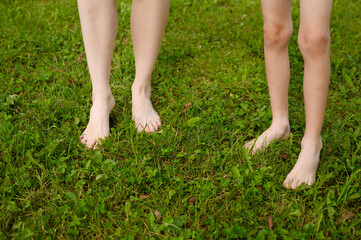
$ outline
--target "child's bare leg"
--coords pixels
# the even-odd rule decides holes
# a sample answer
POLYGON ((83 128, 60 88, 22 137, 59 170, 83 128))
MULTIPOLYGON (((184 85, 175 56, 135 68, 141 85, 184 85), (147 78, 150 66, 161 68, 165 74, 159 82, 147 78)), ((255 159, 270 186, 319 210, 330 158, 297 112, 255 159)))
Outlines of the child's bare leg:
POLYGON ((267 147, 271 141, 284 139, 289 136, 290 132, 288 113, 288 92, 290 73, 290 69, 288 51, 288 43, 293 32, 291 13, 291 1, 287 0, 262 0, 262 9, 264 21, 263 32, 264 30, 264 43, 266 70, 273 118, 271 126, 256 139, 246 143, 244 147, 249 150, 253 149, 252 154, 267 147))
POLYGON ((132 87, 132 113, 138 132, 145 130, 147 132, 154 132, 160 127, 161 123, 160 117, 154 109, 150 100, 151 94, 151 77, 160 47, 163 34, 165 29, 169 11, 169 0, 154 0, 150 1, 144 0, 133 0, 131 19, 131 28, 135 59, 136 69, 136 73, 135 80, 132 87))
POLYGON ((115 0, 78 0, 78 5, 81 24, 87 60, 92 83, 92 95, 93 105, 90 112, 90 119, 87 127, 80 138, 81 142, 85 144, 88 148, 92 148, 99 143, 99 139, 109 136, 109 115, 115 104, 109 85, 110 72, 110 68, 114 44, 117 32, 117 9, 115 0))
POLYGON ((303 183, 310 185, 314 183, 319 162, 319 157, 322 146, 321 135, 321 131, 323 122, 329 82, 330 76, 330 43, 329 24, 332 6, 332 0, 301 0, 300 5, 301 16, 300 23, 300 28, 298 38, 298 43, 304 59, 304 92, 306 115, 306 127, 304 136, 301 145, 301 151, 297 161, 294 167, 285 180, 284 185, 288 188, 294 189, 303 183))

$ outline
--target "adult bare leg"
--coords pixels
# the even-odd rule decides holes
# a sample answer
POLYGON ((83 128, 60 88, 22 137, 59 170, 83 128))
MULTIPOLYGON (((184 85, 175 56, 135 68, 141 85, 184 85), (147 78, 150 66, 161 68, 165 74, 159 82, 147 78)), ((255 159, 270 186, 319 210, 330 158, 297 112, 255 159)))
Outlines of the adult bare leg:
POLYGON ((78 0, 78 6, 86 54, 92 85, 92 96, 93 104, 90 111, 90 120, 85 130, 80 137, 80 141, 85 144, 87 148, 92 148, 99 144, 99 139, 109 136, 109 115, 115 103, 109 84, 111 62, 117 30, 117 8, 115 0, 78 0))
POLYGON ((294 189, 303 183, 311 185, 315 182, 317 169, 319 164, 319 157, 322 146, 321 133, 323 123, 330 76, 330 43, 329 24, 333 0, 302 0, 300 3, 301 18, 298 39, 299 46, 304 59, 304 92, 306 116, 306 124, 305 133, 301 143, 301 151, 294 167, 285 179, 284 183, 285 187, 294 189))
POLYGON ((169 0, 133 0, 131 18, 131 30, 134 49, 136 72, 135 80, 132 86, 132 116, 139 133, 144 130, 147 132, 153 132, 159 129, 161 124, 161 120, 158 114, 154 109, 150 100, 151 94, 151 77, 154 67, 157 58, 169 13, 169 0))
POLYGON ((258 151, 262 150, 268 146, 271 141, 276 140, 281 140, 288 137, 290 133, 289 119, 288 114, 288 92, 290 73, 290 68, 288 52, 288 43, 291 37, 293 31, 291 13, 291 0, 262 0, 262 10, 264 21, 263 32, 264 30, 264 44, 266 71, 272 110, 272 125, 256 139, 251 140, 244 145, 244 147, 254 154, 258 151))

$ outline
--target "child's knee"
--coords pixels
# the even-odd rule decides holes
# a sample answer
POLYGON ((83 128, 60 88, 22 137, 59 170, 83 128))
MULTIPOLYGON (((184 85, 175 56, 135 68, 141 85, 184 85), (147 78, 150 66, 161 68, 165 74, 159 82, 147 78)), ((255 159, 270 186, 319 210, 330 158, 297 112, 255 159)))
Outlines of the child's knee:
POLYGON ((281 23, 274 22, 270 23, 264 23, 263 30, 265 45, 267 45, 275 47, 282 47, 287 46, 290 39, 292 35, 293 29, 292 30, 292 25, 281 23))
POLYGON ((318 56, 322 54, 327 53, 329 48, 330 42, 330 37, 328 32, 316 31, 309 32, 307 31, 300 31, 298 35, 298 43, 301 53, 305 56, 314 55, 318 56))

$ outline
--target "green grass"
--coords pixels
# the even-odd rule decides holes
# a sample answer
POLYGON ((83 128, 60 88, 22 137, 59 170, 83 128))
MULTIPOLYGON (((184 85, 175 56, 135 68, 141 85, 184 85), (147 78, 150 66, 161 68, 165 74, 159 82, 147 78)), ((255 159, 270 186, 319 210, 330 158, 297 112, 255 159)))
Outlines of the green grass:
MULTIPOLYGON (((162 130, 154 134, 136 134, 132 124, 130 87, 134 76, 134 61, 129 27, 130 1, 119 2, 119 30, 112 67, 111 85, 117 104, 111 115, 111 135, 98 151, 85 150, 78 140, 87 123, 91 101, 91 87, 85 59, 76 1, 1 0, 0 8, 0 239, 105 239, 160 238, 185 239, 247 238, 271 239, 361 239, 361 171, 361 70, 360 1, 335 1, 331 24, 332 50, 331 59, 332 74, 323 134, 324 145, 317 181, 312 187, 305 186, 295 192, 283 189, 282 182, 295 163, 304 129, 304 118, 302 85, 303 63, 294 35, 290 44, 291 73, 290 104, 291 138, 287 141, 271 145, 268 151, 250 158, 242 149, 242 145, 271 124, 271 113, 263 57, 262 18, 259 1, 222 0, 186 1, 172 0, 169 22, 153 77, 153 101, 162 118, 162 130), (272 218, 272 230, 267 222, 272 218), (184 104, 191 103, 186 112, 184 104)), ((295 0, 293 11, 295 32, 298 28, 299 9, 295 0)))

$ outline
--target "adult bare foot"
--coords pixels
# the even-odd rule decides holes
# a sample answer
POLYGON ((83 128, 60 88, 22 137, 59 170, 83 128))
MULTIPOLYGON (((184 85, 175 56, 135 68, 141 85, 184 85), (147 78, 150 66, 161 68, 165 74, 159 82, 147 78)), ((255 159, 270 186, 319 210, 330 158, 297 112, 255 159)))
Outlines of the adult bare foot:
POLYGON ((109 136, 110 131, 109 128, 109 115, 115 104, 114 96, 110 93, 101 95, 93 96, 93 104, 90 111, 90 117, 89 122, 85 130, 80 137, 80 140, 84 145, 85 143, 87 148, 93 148, 98 147, 100 143, 99 139, 103 139, 109 136))
POLYGON ((315 182, 317 169, 319 164, 319 160, 320 152, 322 148, 322 140, 320 139, 314 140, 316 139, 310 139, 303 137, 301 144, 301 151, 299 155, 298 159, 294 167, 290 173, 289 173, 284 182, 284 186, 289 189, 295 189, 299 186, 304 183, 311 185, 315 182))
POLYGON ((132 117, 134 121, 138 134, 144 130, 149 133, 155 132, 160 128, 161 124, 161 120, 158 114, 154 109, 152 104, 150 100, 151 92, 151 86, 143 87, 145 86, 138 86, 135 82, 132 87, 132 117))
POLYGON ((275 125, 277 124, 272 124, 270 128, 263 132, 259 137, 252 140, 246 143, 243 147, 246 148, 253 156, 256 152, 264 150, 272 141, 278 140, 282 140, 288 138, 290 135, 290 129, 289 124, 283 124, 275 125))

